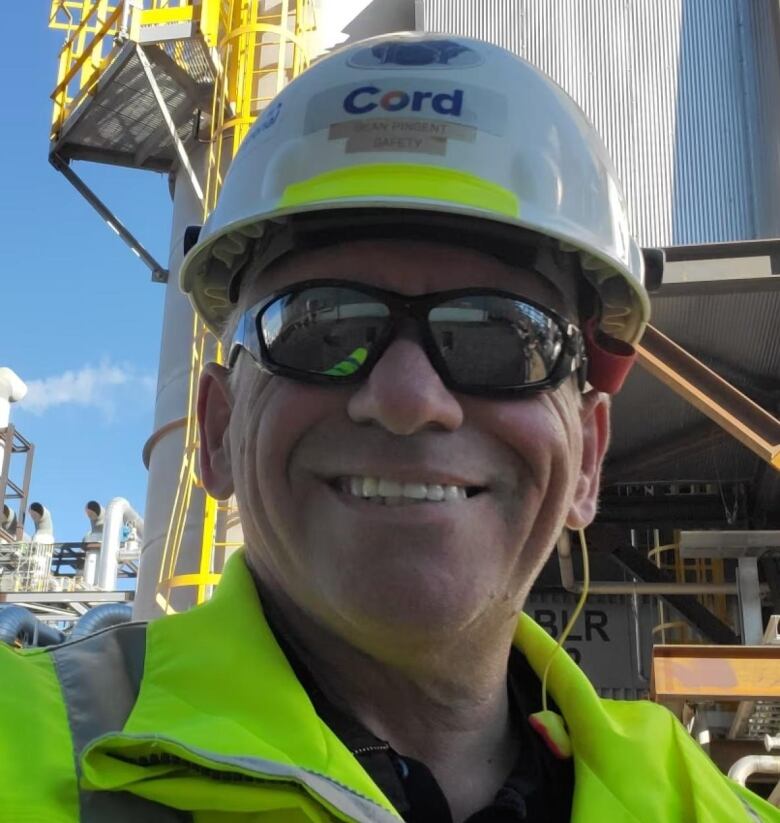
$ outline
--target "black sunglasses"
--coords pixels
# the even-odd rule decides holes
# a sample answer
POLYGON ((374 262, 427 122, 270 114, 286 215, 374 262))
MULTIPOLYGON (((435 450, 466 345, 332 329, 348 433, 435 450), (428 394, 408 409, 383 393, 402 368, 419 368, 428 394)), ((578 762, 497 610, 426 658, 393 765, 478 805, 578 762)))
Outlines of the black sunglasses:
POLYGON ((580 388, 584 386, 587 362, 581 331, 554 311, 527 298, 496 289, 472 288, 409 296, 350 281, 334 280, 313 280, 295 284, 266 297, 242 315, 229 351, 228 364, 231 368, 242 348, 265 370, 300 381, 323 384, 353 384, 364 380, 402 328, 412 321, 428 358, 446 386, 457 392, 493 397, 517 397, 555 388, 576 371, 580 388))

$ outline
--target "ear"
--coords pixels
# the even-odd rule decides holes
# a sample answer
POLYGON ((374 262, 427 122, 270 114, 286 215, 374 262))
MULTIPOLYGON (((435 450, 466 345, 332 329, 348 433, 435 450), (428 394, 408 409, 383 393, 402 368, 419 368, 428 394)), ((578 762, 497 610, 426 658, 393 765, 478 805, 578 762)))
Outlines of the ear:
POLYGON ((592 389, 583 396, 580 410, 583 442, 582 460, 574 497, 566 521, 567 527, 571 529, 584 528, 591 523, 596 514, 602 463, 608 446, 610 424, 609 420, 610 400, 609 396, 592 389))
POLYGON ((215 363, 208 363, 205 368, 199 381, 197 409, 200 438, 200 471, 203 484, 210 495, 220 500, 228 499, 233 492, 232 469, 229 444, 229 426, 232 410, 232 394, 228 379, 229 373, 225 368, 215 363))

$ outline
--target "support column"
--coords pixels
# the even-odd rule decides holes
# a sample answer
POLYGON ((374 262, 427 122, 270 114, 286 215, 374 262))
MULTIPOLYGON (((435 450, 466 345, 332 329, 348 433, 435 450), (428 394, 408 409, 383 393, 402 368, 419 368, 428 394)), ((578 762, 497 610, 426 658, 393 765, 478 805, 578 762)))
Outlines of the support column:
MULTIPOLYGON (((169 262, 170 277, 167 282, 153 433, 144 447, 144 459, 149 471, 145 517, 145 535, 134 608, 134 619, 148 619, 159 616, 162 612, 156 601, 156 595, 164 547, 179 481, 183 453, 192 346, 193 313, 188 299, 179 291, 178 275, 183 255, 184 232, 187 226, 202 224, 202 207, 190 183, 187 172, 180 169, 176 176, 169 262)), ((202 489, 195 488, 193 492, 182 540, 176 571, 181 573, 198 571, 203 522, 204 496, 202 489)), ((194 604, 194 589, 188 587, 172 591, 172 605, 178 612, 194 604)), ((192 166, 202 180, 205 175, 205 149, 199 147, 190 151, 192 166)))

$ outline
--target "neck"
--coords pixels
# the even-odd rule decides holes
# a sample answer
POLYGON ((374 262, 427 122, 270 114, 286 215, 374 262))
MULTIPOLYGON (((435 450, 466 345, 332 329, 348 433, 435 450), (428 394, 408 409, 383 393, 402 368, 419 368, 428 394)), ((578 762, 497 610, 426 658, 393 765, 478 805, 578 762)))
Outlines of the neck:
POLYGON ((461 820, 491 802, 508 775, 518 754, 511 724, 507 688, 507 666, 515 623, 507 624, 504 631, 486 638, 483 631, 426 649, 417 648, 408 657, 387 661, 374 650, 362 651, 312 619, 287 598, 257 582, 264 603, 273 607, 274 623, 309 671, 329 701, 362 723, 372 733, 389 744, 398 753, 421 761, 432 771, 449 802, 454 821, 461 820))

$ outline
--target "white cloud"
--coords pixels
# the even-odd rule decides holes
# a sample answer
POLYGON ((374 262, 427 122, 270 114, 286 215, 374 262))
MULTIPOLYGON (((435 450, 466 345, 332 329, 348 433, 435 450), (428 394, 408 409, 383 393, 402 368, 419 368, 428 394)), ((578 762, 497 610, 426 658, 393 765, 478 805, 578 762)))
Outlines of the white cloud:
POLYGON ((24 399, 18 403, 18 408, 39 416, 53 407, 71 405, 95 408, 103 412, 107 418, 111 419, 120 403, 123 407, 134 399, 147 404, 150 400, 157 382, 152 375, 141 373, 127 364, 114 364, 104 359, 98 366, 85 365, 77 371, 69 370, 57 375, 27 381, 28 392, 24 399))

